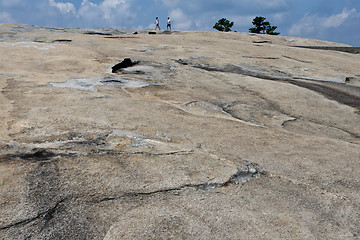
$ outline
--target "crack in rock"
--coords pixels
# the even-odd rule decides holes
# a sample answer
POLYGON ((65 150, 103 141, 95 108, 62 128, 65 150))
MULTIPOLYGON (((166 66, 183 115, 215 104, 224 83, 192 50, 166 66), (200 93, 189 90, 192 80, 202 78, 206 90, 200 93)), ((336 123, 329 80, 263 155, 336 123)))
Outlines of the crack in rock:
POLYGON ((35 216, 31 218, 26 219, 13 223, 4 226, 0 226, 0 230, 5 230, 14 227, 22 226, 32 222, 38 219, 42 218, 44 222, 44 227, 42 228, 45 228, 47 224, 53 217, 53 215, 60 204, 67 200, 67 198, 64 198, 55 203, 55 205, 54 206, 47 209, 46 210, 39 213, 35 216))
POLYGON ((266 170, 258 165, 258 164, 245 161, 247 164, 236 170, 235 173, 230 176, 229 179, 224 182, 208 182, 193 184, 185 184, 177 187, 161 189, 149 192, 131 192, 125 193, 119 196, 110 196, 102 198, 103 199, 93 201, 94 203, 98 203, 117 200, 125 198, 132 197, 150 196, 155 194, 172 192, 181 191, 185 189, 192 188, 198 190, 204 190, 202 191, 211 190, 217 188, 227 187, 231 184, 238 184, 245 183, 253 179, 257 179, 262 175, 266 175, 266 170))
POLYGON ((157 153, 141 152, 135 152, 131 154, 136 155, 140 155, 152 157, 155 156, 161 156, 178 155, 187 155, 192 154, 195 152, 192 150, 188 151, 178 151, 162 153, 157 153))
POLYGON ((245 55, 241 57, 246 58, 251 58, 258 59, 271 60, 275 60, 280 58, 276 57, 269 57, 255 56, 247 56, 245 55))
POLYGON ((283 127, 284 127, 290 122, 294 122, 299 120, 296 118, 292 118, 294 119, 290 119, 285 121, 280 125, 283 127))
POLYGON ((313 63, 310 61, 308 61, 294 58, 289 56, 283 55, 283 57, 291 60, 297 61, 303 63, 313 63))

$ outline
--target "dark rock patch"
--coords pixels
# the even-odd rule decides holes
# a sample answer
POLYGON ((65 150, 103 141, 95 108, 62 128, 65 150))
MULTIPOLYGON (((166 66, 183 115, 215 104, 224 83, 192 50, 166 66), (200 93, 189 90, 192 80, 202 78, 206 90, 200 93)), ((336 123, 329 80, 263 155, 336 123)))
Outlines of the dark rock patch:
POLYGON ((135 65, 139 63, 139 61, 133 61, 129 58, 125 58, 123 61, 117 64, 112 67, 112 73, 115 73, 120 70, 124 68, 127 68, 135 65))
POLYGON ((125 82, 125 81, 117 79, 112 79, 108 80, 102 80, 101 82, 105 84, 110 83, 115 83, 124 84, 125 82))
POLYGON ((174 61, 182 65, 187 65, 189 64, 181 59, 176 60, 174 61))
POLYGON ((226 184, 232 183, 233 184, 245 183, 253 178, 259 177, 261 174, 265 174, 266 173, 264 169, 258 165, 254 163, 248 162, 246 165, 238 169, 225 183, 226 184))
POLYGON ((319 46, 293 46, 295 47, 302 48, 315 49, 324 50, 328 50, 344 52, 355 54, 360 54, 360 47, 337 47, 319 46))
POLYGON ((55 40, 51 42, 72 42, 72 40, 70 39, 57 39, 55 40))
POLYGON ((255 56, 241 56, 244 58, 251 58, 260 59, 271 60, 275 60, 280 58, 274 57, 269 57, 255 56))
POLYGON ((304 82, 293 80, 286 81, 294 85, 309 89, 311 90, 319 93, 330 99, 332 99, 338 102, 355 108, 360 109, 360 98, 357 96, 352 95, 341 90, 318 84, 304 82))
POLYGON ((26 153, 15 155, 16 154, 7 155, 8 158, 13 159, 17 159, 35 161, 47 161, 51 159, 56 156, 56 154, 50 151, 43 149, 33 149, 34 152, 32 153, 26 153))
POLYGON ((103 38, 110 39, 129 39, 138 38, 140 37, 130 36, 107 36, 103 38))
POLYGON ((84 32, 83 34, 94 35, 114 35, 111 33, 100 32, 92 31, 86 31, 88 32, 84 32))
POLYGON ((271 45, 272 42, 268 40, 261 40, 259 41, 253 41, 253 43, 259 44, 266 43, 270 43, 271 45))
POLYGON ((289 59, 303 63, 311 63, 313 62, 309 61, 298 59, 291 57, 283 55, 283 57, 289 59))
POLYGON ((346 77, 345 79, 345 83, 360 82, 360 79, 355 77, 346 77))

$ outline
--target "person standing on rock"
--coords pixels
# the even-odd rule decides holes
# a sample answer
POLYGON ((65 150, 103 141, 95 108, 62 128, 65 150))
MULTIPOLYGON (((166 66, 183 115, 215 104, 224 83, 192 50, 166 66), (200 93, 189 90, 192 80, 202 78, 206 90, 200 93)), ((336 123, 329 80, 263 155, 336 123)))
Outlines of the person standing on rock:
POLYGON ((155 23, 156 27, 155 29, 156 31, 158 27, 159 31, 160 29, 161 31, 159 23, 159 19, 157 16, 156 19, 155 23))
POLYGON ((168 17, 167 24, 167 30, 170 30, 171 32, 171 21, 170 17, 168 17))

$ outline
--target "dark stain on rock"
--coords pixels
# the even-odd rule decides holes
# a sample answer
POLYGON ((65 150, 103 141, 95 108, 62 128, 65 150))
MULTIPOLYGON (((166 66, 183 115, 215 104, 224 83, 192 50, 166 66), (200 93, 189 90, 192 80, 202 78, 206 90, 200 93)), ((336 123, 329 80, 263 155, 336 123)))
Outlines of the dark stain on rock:
MULTIPOLYGON (((269 73, 257 71, 255 70, 229 64, 223 66, 219 66, 213 65, 206 63, 193 63, 187 62, 182 60, 182 62, 176 61, 184 65, 187 64, 192 67, 201 69, 212 72, 219 72, 239 74, 252 77, 268 80, 281 82, 288 83, 314 91, 321 94, 327 98, 338 102, 355 108, 360 110, 360 98, 349 93, 344 90, 343 92, 337 88, 318 84, 300 81, 295 80, 292 76, 282 72, 269 72, 269 73)), ((345 84, 338 83, 337 86, 340 87, 345 84)))
MULTIPOLYGON (((28 187, 27 188, 26 201, 32 204, 28 205, 31 206, 33 212, 37 212, 39 214, 33 219, 40 219, 43 220, 37 224, 41 224, 38 229, 41 231, 47 227, 49 222, 53 219, 55 213, 60 203, 61 203, 66 199, 61 192, 60 189, 61 184, 59 167, 58 164, 58 160, 53 161, 39 162, 37 167, 32 171, 28 174, 26 178, 28 187)), ((46 157, 51 154, 45 151, 41 152, 37 152, 35 156, 46 157)))
POLYGON ((271 45, 272 41, 268 40, 260 40, 258 41, 253 41, 253 43, 259 44, 266 43, 270 43, 271 45))
POLYGON ((128 36, 108 36, 103 38, 110 39, 131 39, 138 38, 140 37, 128 36))
POLYGON ((304 48, 313 49, 324 50, 328 50, 344 52, 349 53, 356 54, 360 54, 360 47, 339 47, 321 46, 295 46, 293 47, 304 48))
POLYGON ((291 84, 305 88, 319 93, 330 99, 332 99, 340 103, 353 107, 357 109, 360 109, 360 98, 356 96, 350 94, 337 89, 322 85, 313 83, 304 82, 293 80, 288 80, 287 82, 291 83, 291 84))
POLYGON ((92 31, 86 31, 88 32, 84 32, 83 34, 92 35, 101 35, 110 36, 114 34, 110 33, 100 32, 92 31))
POLYGON ((260 176, 262 174, 266 174, 265 169, 254 163, 248 162, 246 162, 248 163, 244 166, 238 169, 224 184, 225 186, 228 184, 235 184, 244 183, 252 179, 252 178, 256 178, 260 176))
POLYGON ((106 84, 107 83, 118 83, 122 84, 126 83, 122 80, 118 79, 111 79, 107 80, 102 80, 101 82, 106 84))
POLYGON ((120 70, 126 68, 133 66, 139 63, 139 61, 133 61, 129 58, 125 58, 123 61, 117 64, 112 67, 112 73, 115 73, 120 70))
POLYGON ((7 158, 12 159, 17 159, 33 161, 46 161, 51 160, 54 156, 55 158, 56 154, 50 151, 43 149, 33 149, 34 152, 30 153, 12 154, 7 155, 7 158))
POLYGON ((175 60, 176 62, 182 65, 188 65, 188 63, 183 61, 182 59, 177 59, 179 60, 175 60))
POLYGON ((52 42, 72 42, 72 40, 70 39, 57 39, 52 42))

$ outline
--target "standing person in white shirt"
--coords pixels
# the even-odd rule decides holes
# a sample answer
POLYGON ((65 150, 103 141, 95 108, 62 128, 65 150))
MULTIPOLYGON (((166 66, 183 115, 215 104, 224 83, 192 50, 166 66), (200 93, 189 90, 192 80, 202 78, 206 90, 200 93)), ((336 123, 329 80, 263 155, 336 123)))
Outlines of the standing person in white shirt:
POLYGON ((156 31, 158 27, 159 31, 160 29, 161 31, 159 23, 159 19, 157 16, 156 19, 155 23, 156 27, 155 29, 156 31))
POLYGON ((167 24, 167 30, 170 30, 171 32, 171 21, 170 17, 168 17, 167 24))

